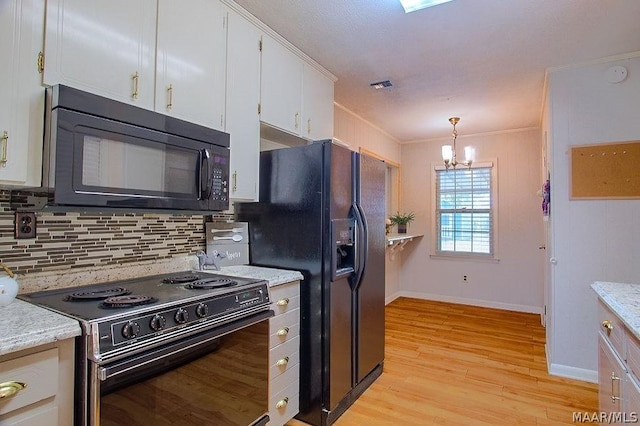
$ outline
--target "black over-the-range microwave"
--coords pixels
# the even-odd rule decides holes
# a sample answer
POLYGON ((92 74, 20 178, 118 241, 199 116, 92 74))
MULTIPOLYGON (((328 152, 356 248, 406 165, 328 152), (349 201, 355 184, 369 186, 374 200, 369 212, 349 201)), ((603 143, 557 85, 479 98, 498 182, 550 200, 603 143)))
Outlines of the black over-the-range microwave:
POLYGON ((48 189, 54 205, 76 209, 91 208, 128 210, 132 211, 161 210, 181 212, 187 211, 203 213, 228 209, 229 147, 229 134, 65 86, 57 85, 47 89, 45 113, 45 136, 43 156, 43 186, 48 189))

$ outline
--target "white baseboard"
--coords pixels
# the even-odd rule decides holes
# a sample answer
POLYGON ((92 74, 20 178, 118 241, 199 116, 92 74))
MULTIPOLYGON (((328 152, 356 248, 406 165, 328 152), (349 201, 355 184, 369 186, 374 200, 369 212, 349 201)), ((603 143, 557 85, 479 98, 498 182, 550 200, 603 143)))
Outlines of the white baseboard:
POLYGON ((548 364, 548 373, 551 375, 558 376, 566 378, 574 379, 592 383, 598 383, 598 372, 593 370, 589 370, 585 369, 556 364, 548 364))
POLYGON ((395 293, 385 298, 385 305, 387 305, 392 302, 396 299, 401 296, 400 292, 395 292, 395 293))
POLYGON ((463 298, 457 297, 434 294, 408 291, 399 291, 393 295, 391 300, 387 299, 386 303, 403 296, 406 297, 437 301, 484 307, 513 311, 539 314, 543 313, 543 307, 513 304, 476 299, 463 298))

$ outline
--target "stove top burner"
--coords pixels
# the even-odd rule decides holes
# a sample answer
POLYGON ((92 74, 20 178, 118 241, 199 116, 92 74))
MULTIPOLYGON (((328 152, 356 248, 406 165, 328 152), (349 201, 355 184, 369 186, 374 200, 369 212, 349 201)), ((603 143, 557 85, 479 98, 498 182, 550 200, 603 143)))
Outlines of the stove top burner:
POLYGON ((226 278, 205 278, 195 281, 191 282, 185 285, 185 288, 192 289, 213 289, 217 288, 230 287, 234 286, 238 284, 238 282, 234 280, 226 278))
POLYGON ((190 274, 186 275, 179 275, 166 278, 162 280, 163 283, 168 284, 179 284, 191 282, 196 281, 200 278, 196 275, 190 274))
POLYGON ((121 296, 108 297, 98 305, 102 308, 109 309, 125 308, 142 305, 150 304, 156 302, 156 299, 148 296, 142 295, 125 295, 121 296))
POLYGON ((74 302, 81 301, 96 300, 105 299, 110 297, 123 296, 127 295, 131 293, 131 291, 125 288, 121 287, 114 287, 105 289, 80 291, 74 292, 66 296, 64 300, 74 302))

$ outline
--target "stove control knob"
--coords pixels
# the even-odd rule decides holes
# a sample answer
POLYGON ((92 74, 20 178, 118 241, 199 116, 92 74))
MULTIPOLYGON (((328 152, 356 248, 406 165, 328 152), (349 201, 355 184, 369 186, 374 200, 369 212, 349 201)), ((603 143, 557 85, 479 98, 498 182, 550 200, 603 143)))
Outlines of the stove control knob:
POLYGON ((161 330, 165 327, 166 323, 166 319, 161 315, 160 314, 156 314, 150 321, 150 328, 155 331, 159 331, 161 330))
POLYGON ((122 327, 122 335, 127 339, 132 339, 136 337, 140 331, 140 327, 138 323, 134 321, 130 321, 122 327))
POLYGON ((196 308, 196 314, 199 318, 203 318, 207 316, 209 312, 209 310, 208 305, 204 303, 200 303, 196 308))
POLYGON ((188 320, 188 313, 184 308, 179 308, 176 312, 174 318, 176 323, 181 324, 185 324, 188 320))

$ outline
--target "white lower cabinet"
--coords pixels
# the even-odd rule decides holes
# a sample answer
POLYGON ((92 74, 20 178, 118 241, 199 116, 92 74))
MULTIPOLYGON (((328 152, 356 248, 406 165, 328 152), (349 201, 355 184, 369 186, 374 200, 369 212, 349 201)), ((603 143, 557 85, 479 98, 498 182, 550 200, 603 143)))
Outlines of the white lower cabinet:
POLYGON ((598 347, 599 409, 607 418, 606 424, 625 424, 631 422, 636 423, 640 412, 640 340, 627 329, 618 317, 601 302, 599 302, 599 318, 601 326, 598 335, 598 347))
POLYGON ((3 396, 0 400, 0 425, 41 426, 73 425, 74 383, 74 339, 69 339, 39 347, 11 353, 0 357, 0 392, 3 396))
POLYGON ((269 425, 283 425, 297 414, 299 409, 299 349, 300 303, 299 280, 271 288, 272 308, 276 315, 270 319, 270 343, 269 362, 270 366, 269 379, 269 414, 270 420, 269 425))

